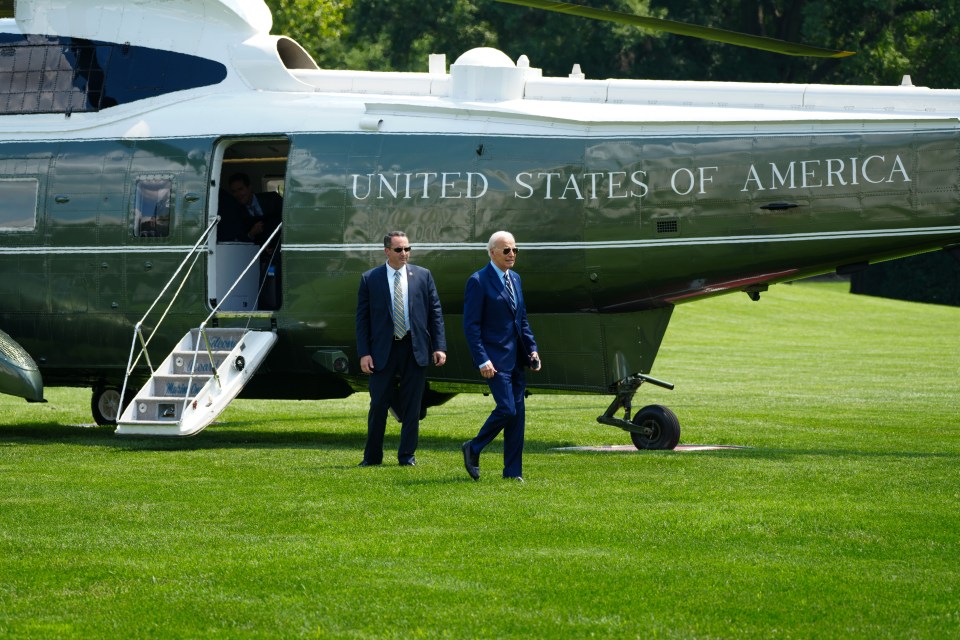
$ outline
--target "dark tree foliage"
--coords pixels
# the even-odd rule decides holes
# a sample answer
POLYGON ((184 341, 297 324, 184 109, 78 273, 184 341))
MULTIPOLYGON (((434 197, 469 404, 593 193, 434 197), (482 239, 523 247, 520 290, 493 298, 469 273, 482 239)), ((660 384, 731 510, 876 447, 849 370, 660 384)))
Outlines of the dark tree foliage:
MULTIPOLYGON (((533 67, 543 68, 545 75, 567 75, 574 63, 579 63, 586 70, 593 70, 589 77, 630 77, 630 65, 621 64, 617 59, 623 46, 625 28, 617 25, 556 14, 483 0, 355 0, 345 19, 351 25, 346 44, 356 52, 368 51, 373 54, 366 58, 367 68, 383 70, 425 70, 429 53, 445 53, 450 64, 470 48, 485 46, 501 49, 515 60, 521 55, 527 54, 533 67)), ((621 2, 611 0, 592 2, 593 6, 618 10, 625 4, 635 5, 645 15, 646 1, 621 2)), ((655 38, 630 29, 628 41, 632 43, 637 38, 655 38)), ((363 58, 355 53, 355 60, 363 58)))
POLYGON ((501 48, 514 59, 524 54, 547 75, 567 75, 574 63, 579 63, 588 77, 785 82, 899 84, 904 74, 911 74, 914 83, 937 88, 960 88, 960 50, 943 44, 957 42, 960 28, 960 0, 728 0, 722 3, 693 3, 686 0, 579 0, 580 4, 641 15, 647 15, 831 48, 857 51, 852 58, 828 60, 785 56, 613 24, 480 0, 354 0, 346 9, 341 66, 386 70, 425 70, 428 53, 445 53, 451 63, 463 52, 478 45, 501 48))
MULTIPOLYGON (((854 57, 832 60, 790 57, 625 26, 535 10, 486 0, 265 0, 274 15, 274 33, 289 35, 300 42, 323 67, 386 70, 425 70, 429 53, 445 53, 450 63, 471 47, 488 46, 499 48, 515 59, 524 54, 547 75, 566 75, 577 62, 589 78, 632 78, 857 84, 899 84, 903 75, 910 74, 915 84, 937 88, 960 88, 960 5, 960 0, 725 0, 719 3, 682 0, 576 0, 579 4, 640 15, 646 15, 826 47, 857 51, 854 57)), ((0 0, 0 17, 13 15, 14 0, 0 0)))
POLYGON ((831 48, 856 51, 854 57, 826 60, 783 56, 685 39, 664 41, 666 47, 689 79, 852 84, 898 84, 904 74, 912 75, 914 83, 937 88, 960 88, 956 52, 943 44, 956 41, 958 29, 958 0, 860 0, 856 1, 790 0, 732 1, 714 5, 673 0, 654 0, 655 6, 666 9, 672 19, 831 48))

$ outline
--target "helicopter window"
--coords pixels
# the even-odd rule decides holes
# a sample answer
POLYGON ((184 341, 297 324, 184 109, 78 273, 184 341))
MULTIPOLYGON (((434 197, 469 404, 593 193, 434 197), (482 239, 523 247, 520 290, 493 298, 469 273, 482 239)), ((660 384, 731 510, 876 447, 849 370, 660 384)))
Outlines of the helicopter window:
POLYGON ((177 91, 217 84, 226 77, 226 68, 220 63, 191 55, 123 44, 97 42, 85 39, 34 35, 0 34, 0 114, 95 112, 113 106, 177 91))
POLYGON ((138 180, 134 205, 133 234, 137 237, 169 237, 172 191, 172 178, 148 178, 138 180))
POLYGON ((32 231, 36 229, 37 221, 37 202, 39 181, 35 179, 0 179, 0 232, 32 231))
POLYGON ((283 196, 284 194, 284 176, 265 176, 263 180, 264 187, 264 191, 271 192, 276 192, 283 196))

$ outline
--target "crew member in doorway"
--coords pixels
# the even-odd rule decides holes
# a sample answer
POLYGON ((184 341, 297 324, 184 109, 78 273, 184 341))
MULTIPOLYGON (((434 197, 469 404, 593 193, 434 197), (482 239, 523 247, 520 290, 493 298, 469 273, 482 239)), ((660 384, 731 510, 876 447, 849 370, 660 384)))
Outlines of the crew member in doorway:
MULTIPOLYGON (((228 183, 230 192, 236 202, 232 223, 237 231, 237 240, 248 241, 262 246, 281 223, 283 200, 279 193, 273 192, 253 193, 249 176, 244 173, 235 173, 230 178, 228 183)), ((279 233, 260 254, 260 286, 258 300, 258 309, 274 310, 280 308, 281 276, 282 268, 280 256, 279 233)))

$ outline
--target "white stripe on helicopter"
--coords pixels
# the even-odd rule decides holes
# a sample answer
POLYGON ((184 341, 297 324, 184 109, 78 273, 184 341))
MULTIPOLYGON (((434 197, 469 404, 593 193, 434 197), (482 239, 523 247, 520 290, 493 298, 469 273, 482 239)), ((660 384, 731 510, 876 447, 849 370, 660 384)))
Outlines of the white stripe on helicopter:
MULTIPOLYGON (((809 233, 662 239, 584 242, 551 242, 547 243, 519 242, 522 249, 529 250, 614 249, 702 245, 743 244, 765 242, 789 242, 827 240, 841 240, 891 237, 949 235, 960 233, 960 226, 903 229, 892 231, 887 229, 809 233)), ((123 246, 101 247, 58 247, 35 246, 31 247, 9 247, 0 249, 0 255, 118 254, 133 253, 184 253, 193 248, 188 246, 123 246)), ((333 243, 329 244, 283 244, 282 252, 317 252, 378 251, 382 249, 382 244, 354 244, 333 243)), ((426 251, 480 251, 486 248, 486 243, 413 243, 416 249, 426 251)))

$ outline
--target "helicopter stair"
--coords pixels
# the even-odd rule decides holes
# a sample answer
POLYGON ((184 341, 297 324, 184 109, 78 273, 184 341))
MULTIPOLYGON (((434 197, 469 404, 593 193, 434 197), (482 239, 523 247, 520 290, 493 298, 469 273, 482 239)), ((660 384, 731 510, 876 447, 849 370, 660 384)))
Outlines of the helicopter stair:
POLYGON ((253 376, 276 342, 277 335, 270 331, 223 328, 195 328, 186 334, 145 385, 128 404, 117 422, 116 434, 174 436, 190 436, 199 433, 219 416, 253 376))

